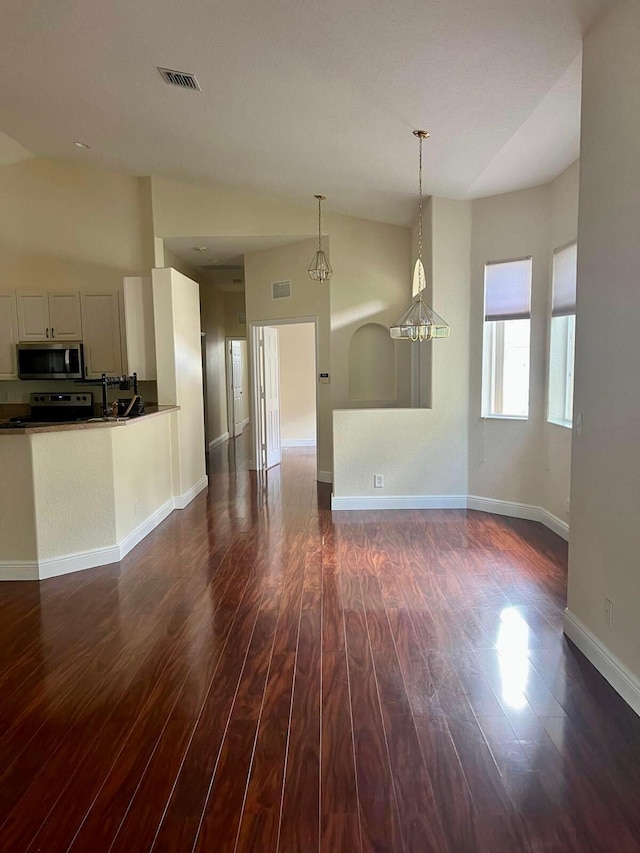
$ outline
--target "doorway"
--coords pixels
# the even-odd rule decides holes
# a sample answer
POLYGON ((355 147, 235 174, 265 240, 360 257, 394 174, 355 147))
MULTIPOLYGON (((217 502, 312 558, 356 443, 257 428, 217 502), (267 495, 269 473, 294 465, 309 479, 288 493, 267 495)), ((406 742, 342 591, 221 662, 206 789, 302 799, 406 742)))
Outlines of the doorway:
POLYGON ((234 438, 240 436, 249 423, 249 401, 248 378, 247 339, 238 339, 226 338, 226 374, 228 429, 229 437, 234 438))
POLYGON ((267 470, 281 463, 283 448, 315 447, 317 468, 318 441, 317 372, 317 317, 303 317, 251 323, 250 327, 252 414, 254 457, 252 467, 258 470, 267 470))

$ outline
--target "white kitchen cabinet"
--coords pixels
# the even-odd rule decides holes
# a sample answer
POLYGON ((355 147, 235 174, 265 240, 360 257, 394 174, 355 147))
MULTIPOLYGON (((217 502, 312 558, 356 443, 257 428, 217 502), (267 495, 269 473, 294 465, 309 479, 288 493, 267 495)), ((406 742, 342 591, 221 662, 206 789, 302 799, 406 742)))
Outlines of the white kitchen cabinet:
POLYGON ((80 293, 65 293, 49 292, 49 313, 51 338, 55 341, 83 340, 82 330, 80 293))
POLYGON ((85 377, 90 378, 100 377, 103 372, 109 375, 122 375, 122 365, 118 293, 81 292, 81 304, 85 367, 85 377))
POLYGON ((21 341, 53 341, 82 340, 82 331, 80 297, 78 292, 45 292, 41 293, 18 293, 18 317, 19 337, 21 341))
POLYGON ((155 347, 155 332, 152 282, 150 277, 125 277, 123 281, 124 303, 124 314, 126 337, 127 372, 131 374, 135 372, 140 380, 155 381, 157 377, 155 347))
POLYGON ((7 293, 0 293, 0 379, 4 380, 17 379, 18 375, 17 357, 18 329, 16 295, 12 292, 7 293))

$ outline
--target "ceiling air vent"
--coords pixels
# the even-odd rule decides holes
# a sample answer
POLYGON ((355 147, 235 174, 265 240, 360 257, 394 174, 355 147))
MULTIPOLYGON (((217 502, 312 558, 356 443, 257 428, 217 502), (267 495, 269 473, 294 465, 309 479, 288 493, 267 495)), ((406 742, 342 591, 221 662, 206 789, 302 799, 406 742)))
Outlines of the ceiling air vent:
POLYGON ((291 296, 291 280, 285 280, 287 281, 274 282, 271 284, 272 296, 272 300, 290 298, 291 296))
POLYGON ((197 91, 202 91, 195 76, 191 73, 158 67, 159 72, 165 82, 171 85, 190 90, 197 91))
POLYGON ((242 312, 238 313, 238 325, 246 325, 246 314, 245 312, 242 312))

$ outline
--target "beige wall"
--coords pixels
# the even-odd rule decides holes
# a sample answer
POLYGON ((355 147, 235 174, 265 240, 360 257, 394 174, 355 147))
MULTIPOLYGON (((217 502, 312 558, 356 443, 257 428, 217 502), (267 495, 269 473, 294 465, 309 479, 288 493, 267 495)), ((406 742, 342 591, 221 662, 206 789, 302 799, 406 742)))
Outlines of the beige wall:
MULTIPOLYGON (((0 435, 0 470, 2 474, 2 486, 0 490, 0 580, 2 577, 3 564, 35 560, 37 556, 37 549, 32 471, 31 446, 27 435, 0 435)), ((26 577, 33 576, 27 573, 26 577)))
POLYGON ((247 325, 238 323, 238 315, 241 313, 246 313, 245 298, 244 292, 224 292, 224 314, 225 336, 237 339, 246 337, 247 331, 247 325))
POLYGON ((572 499, 568 607, 609 651, 640 679, 640 654, 638 604, 640 597, 640 575, 638 560, 640 549, 640 455, 637 444, 640 433, 640 337, 637 330, 640 313, 640 241, 637 236, 640 219, 640 160, 638 156, 640 69, 638 34, 640 30, 640 5, 634 0, 622 0, 604 16, 587 36, 584 45, 584 64, 579 217, 575 410, 583 416, 582 436, 574 436, 572 467, 572 499), (604 624, 604 597, 614 601, 614 626, 604 624))
MULTIPOLYGON (((567 501, 570 497, 572 429, 550 423, 545 420, 543 428, 544 488, 542 505, 556 517, 568 522, 570 514, 567 510, 567 501)), ((578 227, 579 167, 578 160, 551 184, 550 252, 577 239, 578 227)), ((546 364, 546 374, 548 383, 548 365, 549 339, 547 335, 546 364)), ((552 258, 550 258, 549 274, 552 281, 552 258)), ((547 402, 545 398, 545 419, 547 402)), ((549 336, 550 326, 546 329, 549 336)))
POLYGON ((308 324, 279 325, 280 393, 280 412, 281 438, 283 446, 298 442, 316 442, 316 382, 315 359, 315 324, 308 324))
POLYGON ((207 404, 207 415, 208 423, 207 436, 209 445, 228 431, 227 412, 224 311, 224 294, 210 283, 200 285, 200 298, 202 331, 205 332, 207 404))
MULTIPOLYGON (((329 372, 329 358, 330 292, 327 286, 314 282, 308 277, 307 268, 318 244, 313 240, 305 240, 278 248, 246 254, 245 259, 245 293, 248 329, 252 322, 294 318, 318 317, 318 372, 329 372), (271 300, 271 283, 288 279, 292 280, 292 295, 291 299, 271 300)), ((332 469, 331 430, 332 417, 331 406, 331 385, 317 385, 319 418, 318 448, 319 472, 330 473, 332 469)))
MULTIPOLYGON (((339 497, 455 496, 467 494, 467 456, 469 345, 469 252, 471 233, 471 203, 432 198, 428 217, 430 236, 433 229, 433 257, 426 258, 432 281, 429 298, 433 299, 439 313, 452 325, 451 338, 421 345, 425 369, 429 369, 429 351, 433 357, 433 408, 348 410, 334 412, 334 496, 339 497), (384 475, 384 487, 374 489, 373 474, 384 475)), ((407 308, 411 295, 411 280, 407 263, 404 300, 407 308)), ((409 353, 411 344, 403 342, 396 345, 409 353)))
POLYGON ((152 224, 149 203, 149 180, 84 168, 57 161, 35 159, 0 167, 0 288, 22 290, 57 289, 88 290, 95 289, 122 290, 122 276, 147 274, 153 262, 150 238, 152 224))
POLYGON ((173 415, 177 427, 173 435, 172 453, 174 461, 173 476, 174 495, 179 498, 206 481, 205 469, 203 380, 202 375, 199 289, 197 283, 172 269, 154 269, 152 273, 153 283, 156 342, 158 403, 179 405, 181 410, 173 415))
POLYGON ((109 430, 112 440, 116 541, 121 542, 146 519, 150 517, 173 498, 171 454, 171 416, 164 415, 147 419, 131 420, 126 427, 109 430))

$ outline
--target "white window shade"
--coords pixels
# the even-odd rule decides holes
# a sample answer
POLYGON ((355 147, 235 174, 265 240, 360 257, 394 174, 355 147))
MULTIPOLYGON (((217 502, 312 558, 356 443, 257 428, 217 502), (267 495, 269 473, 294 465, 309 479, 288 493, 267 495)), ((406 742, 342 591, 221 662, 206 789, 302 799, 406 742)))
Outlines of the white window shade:
POLYGON ((553 264, 553 288, 552 317, 571 316, 576 313, 577 250, 577 243, 568 246, 558 250, 554 253, 553 264))
POLYGON ((531 258, 501 262, 487 263, 485 269, 485 321, 498 321, 530 318, 531 276, 531 258))

